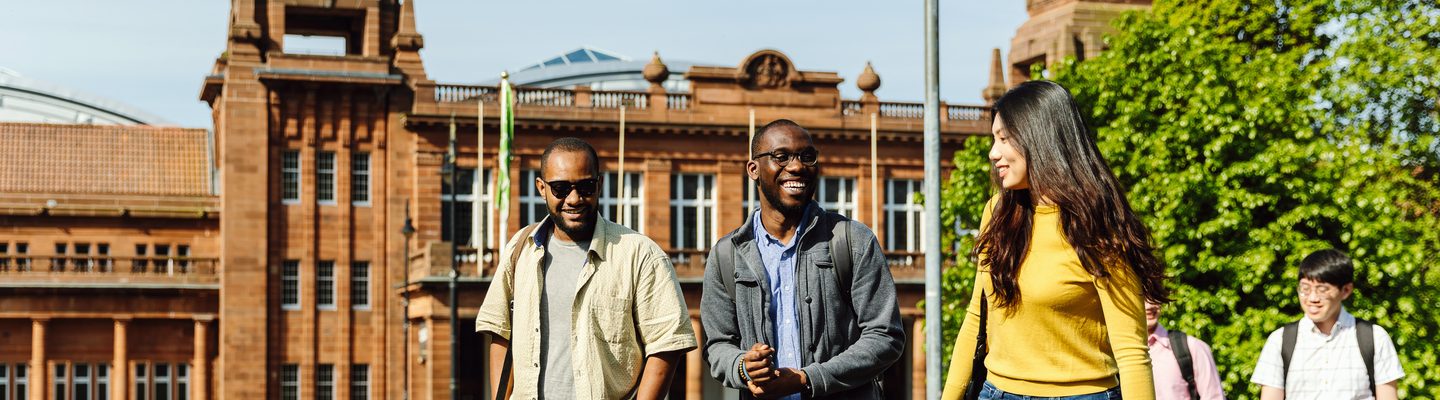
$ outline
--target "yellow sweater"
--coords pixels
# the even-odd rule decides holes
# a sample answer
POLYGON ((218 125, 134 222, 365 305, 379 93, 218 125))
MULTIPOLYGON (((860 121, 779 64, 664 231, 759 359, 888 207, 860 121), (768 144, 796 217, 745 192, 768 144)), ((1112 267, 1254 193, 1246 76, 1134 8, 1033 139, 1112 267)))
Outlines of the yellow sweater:
MULTIPOLYGON (((1155 400, 1153 378, 1146 340, 1147 334, 1142 289, 1133 271, 1126 265, 1107 266, 1109 278, 1097 278, 1086 271, 1061 230, 1059 210, 1053 206, 1038 206, 1035 213, 1030 248, 1018 273, 1019 303, 1013 310, 997 309, 992 295, 989 305, 987 326, 989 353, 985 360, 989 381, 1002 391, 1025 395, 1051 397, 1079 395, 1100 392, 1119 385, 1126 400, 1155 400)), ((956 342, 942 398, 946 400, 959 399, 965 391, 971 371, 978 330, 981 291, 994 295, 988 267, 982 265, 978 271, 972 299, 956 342)), ((996 198, 991 198, 982 218, 982 228, 989 223, 996 198)))

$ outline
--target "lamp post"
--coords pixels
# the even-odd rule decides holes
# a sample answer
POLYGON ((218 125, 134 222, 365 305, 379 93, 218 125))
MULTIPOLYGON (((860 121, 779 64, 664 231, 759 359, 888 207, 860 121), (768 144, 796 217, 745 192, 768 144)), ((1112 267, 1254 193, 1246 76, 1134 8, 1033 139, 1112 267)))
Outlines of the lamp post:
POLYGON ((458 325, 458 297, 457 288, 459 272, 457 259, 458 247, 455 219, 456 195, 458 191, 458 173, 456 164, 457 146, 453 113, 451 119, 447 156, 441 170, 442 179, 449 179, 451 201, 446 203, 448 231, 451 246, 450 261, 449 289, 450 357, 450 368, 449 387, 451 400, 458 400, 457 383, 459 354, 458 343, 458 338, 460 331, 458 325))
POLYGON ((405 220, 401 231, 404 243, 402 254, 403 275, 404 285, 402 289, 403 332, 405 344, 403 348, 403 357, 404 363, 402 383, 403 387, 402 400, 409 400, 409 368, 410 364, 409 351, 409 340, 410 322, 408 317, 409 297, 409 286, 410 258, 409 254, 411 238, 415 232, 410 216, 409 204, 407 198, 405 209, 405 220))

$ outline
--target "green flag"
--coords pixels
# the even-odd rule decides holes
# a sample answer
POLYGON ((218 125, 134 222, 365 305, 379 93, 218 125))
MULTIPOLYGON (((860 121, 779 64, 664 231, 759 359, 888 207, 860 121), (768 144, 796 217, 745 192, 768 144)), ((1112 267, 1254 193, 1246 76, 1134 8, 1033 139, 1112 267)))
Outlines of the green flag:
POLYGON ((510 196, 510 170, 511 150, 514 134, 514 93, 508 81, 508 73, 502 73, 502 80, 499 89, 499 101, 501 106, 500 117, 500 137, 499 152, 497 161, 498 167, 496 190, 492 202, 501 213, 502 238, 509 234, 504 231, 506 217, 503 216, 508 216, 508 200, 510 196))

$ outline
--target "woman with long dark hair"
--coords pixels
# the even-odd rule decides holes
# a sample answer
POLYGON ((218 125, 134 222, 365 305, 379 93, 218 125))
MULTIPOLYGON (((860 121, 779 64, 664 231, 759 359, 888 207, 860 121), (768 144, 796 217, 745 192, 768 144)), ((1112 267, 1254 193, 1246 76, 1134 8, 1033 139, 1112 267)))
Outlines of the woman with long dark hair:
POLYGON ((1153 400, 1155 396, 1146 340, 1145 301, 1168 302, 1163 264, 1154 256, 1148 230, 1130 209, 1123 189, 1109 169, 1068 90, 1052 81, 1029 81, 1010 90, 993 105, 992 180, 1000 191, 987 202, 974 252, 978 265, 972 298, 955 346, 943 399, 959 399, 969 388, 978 335, 985 328, 988 352, 983 365, 989 371, 979 392, 979 399, 999 399, 1010 394, 1041 398, 1153 400), (979 326, 984 296, 986 326, 979 326))

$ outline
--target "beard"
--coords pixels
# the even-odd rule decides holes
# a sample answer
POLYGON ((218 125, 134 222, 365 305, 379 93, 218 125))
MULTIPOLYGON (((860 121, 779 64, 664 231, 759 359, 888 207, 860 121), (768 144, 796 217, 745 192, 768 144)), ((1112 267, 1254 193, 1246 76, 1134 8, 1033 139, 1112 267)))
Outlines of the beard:
POLYGON ((776 210, 787 216, 800 216, 808 204, 808 200, 813 196, 813 190, 808 186, 812 183, 807 183, 807 190, 811 190, 810 194, 804 197, 805 201, 801 201, 798 205, 787 205, 783 203, 783 197, 778 184, 771 185, 763 184, 759 184, 762 193, 766 203, 770 204, 776 210))
POLYGON ((596 222, 597 214, 593 208, 589 208, 587 214, 579 222, 573 222, 567 219, 557 210, 546 207, 551 221, 557 229, 559 229, 572 239, 589 238, 593 233, 596 222))

